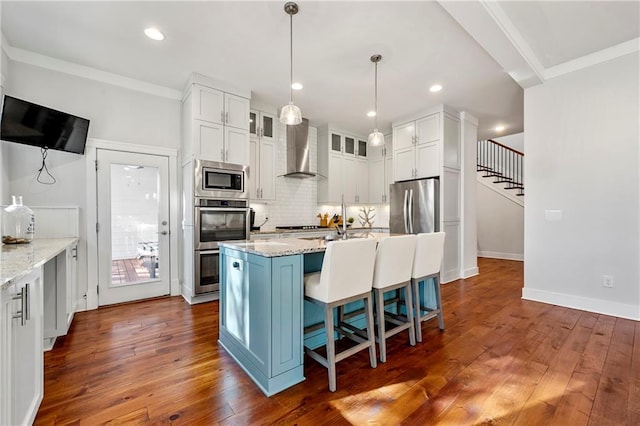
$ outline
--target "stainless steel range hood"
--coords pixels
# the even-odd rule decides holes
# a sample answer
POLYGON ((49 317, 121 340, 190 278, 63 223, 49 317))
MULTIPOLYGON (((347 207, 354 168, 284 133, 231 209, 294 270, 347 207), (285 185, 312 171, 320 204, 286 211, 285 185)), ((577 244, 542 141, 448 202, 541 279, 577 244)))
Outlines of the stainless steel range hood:
POLYGON ((309 131, 309 124, 308 119, 304 118, 301 124, 295 125, 287 125, 287 137, 286 141, 287 153, 287 166, 286 173, 282 176, 287 177, 303 179, 316 177, 316 173, 311 172, 309 161, 310 156, 309 131))

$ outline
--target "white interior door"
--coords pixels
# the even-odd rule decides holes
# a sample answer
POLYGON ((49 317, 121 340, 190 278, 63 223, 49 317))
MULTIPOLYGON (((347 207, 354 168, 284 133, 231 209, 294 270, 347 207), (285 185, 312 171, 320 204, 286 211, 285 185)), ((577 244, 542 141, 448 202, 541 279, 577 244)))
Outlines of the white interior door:
POLYGON ((97 166, 98 256, 98 302, 100 306, 166 295, 170 294, 169 251, 169 206, 168 157, 163 156, 97 149, 97 166))

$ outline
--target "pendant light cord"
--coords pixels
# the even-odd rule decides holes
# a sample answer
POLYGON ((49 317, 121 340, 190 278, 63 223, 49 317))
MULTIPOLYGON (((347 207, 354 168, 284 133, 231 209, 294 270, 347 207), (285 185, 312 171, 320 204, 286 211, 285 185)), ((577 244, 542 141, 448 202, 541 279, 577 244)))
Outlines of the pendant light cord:
POLYGON ((290 14, 290 69, 290 103, 293 103, 293 99, 292 95, 293 91, 292 84, 293 86, 293 14, 290 14))
POLYGON ((377 132, 378 126, 378 118, 377 97, 377 67, 378 63, 376 60, 375 65, 375 83, 374 88, 375 86, 374 93, 375 93, 374 98, 375 118, 375 128, 377 132))

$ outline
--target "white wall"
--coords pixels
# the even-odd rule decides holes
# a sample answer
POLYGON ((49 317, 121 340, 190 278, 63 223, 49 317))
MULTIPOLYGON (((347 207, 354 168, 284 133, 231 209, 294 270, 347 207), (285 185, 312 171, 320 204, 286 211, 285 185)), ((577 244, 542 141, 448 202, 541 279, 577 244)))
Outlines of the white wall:
MULTIPOLYGON (((178 148, 180 139, 180 101, 160 97, 25 64, 11 61, 9 65, 6 93, 24 99, 90 119, 89 137, 152 146, 178 148)), ((41 163, 40 151, 36 148, 2 141, 3 160, 8 161, 8 168, 3 163, 3 173, 8 170, 9 192, 4 197, 13 194, 23 195, 25 205, 38 206, 80 206, 79 285, 79 295, 87 291, 86 215, 86 156, 50 150, 47 162, 49 169, 58 181, 55 185, 41 185, 34 180, 41 163)))
POLYGON ((516 150, 522 153, 525 153, 524 140, 525 140, 524 133, 519 133, 497 138, 494 138, 494 140, 500 143, 516 150))
POLYGON ((640 53, 635 53, 550 80, 543 84, 525 90, 525 134, 526 142, 525 279, 524 298, 536 300, 629 318, 640 319, 640 218, 639 97, 640 53), (561 210, 562 218, 558 221, 545 220, 545 210, 561 210), (603 288, 603 274, 614 276, 614 288, 603 288))
POLYGON ((477 238, 478 256, 485 257, 518 260, 524 260, 524 207, 518 204, 482 183, 477 182, 477 238))

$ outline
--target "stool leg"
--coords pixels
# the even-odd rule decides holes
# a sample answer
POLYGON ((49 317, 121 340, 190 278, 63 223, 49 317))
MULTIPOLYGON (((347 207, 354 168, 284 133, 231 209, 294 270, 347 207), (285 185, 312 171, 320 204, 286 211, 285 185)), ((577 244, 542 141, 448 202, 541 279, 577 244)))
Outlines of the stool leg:
POLYGON ((369 296, 365 296, 365 301, 364 307, 367 320, 367 336, 369 341, 370 347, 369 345, 370 363, 372 368, 377 368, 377 363, 375 349, 375 337, 372 301, 371 294, 367 295, 369 296))
POLYGON ((335 350, 334 331, 333 308, 329 305, 325 305, 325 322, 326 340, 327 362, 329 381, 329 389, 332 393, 336 391, 336 357, 335 350))
POLYGON ((410 325, 408 329, 409 331, 410 345, 414 347, 416 343, 415 328, 415 321, 413 312, 412 287, 410 280, 405 287, 403 287, 405 298, 405 303, 407 319, 410 325))
POLYGON ((442 307, 441 294, 439 275, 435 275, 433 279, 434 284, 435 288, 436 301, 437 305, 437 309, 439 310, 438 314, 438 318, 439 326, 440 330, 444 330, 444 324, 442 307))
POLYGON ((385 363, 386 361, 386 339, 385 335, 384 300, 384 291, 380 289, 374 289, 375 300, 376 314, 378 326, 378 337, 380 356, 380 362, 385 363))
POLYGON ((420 298, 419 285, 419 281, 412 278, 411 283, 412 281, 413 298, 414 308, 415 326, 416 338, 417 342, 422 342, 421 321, 420 298))

